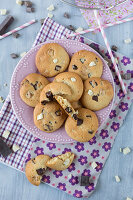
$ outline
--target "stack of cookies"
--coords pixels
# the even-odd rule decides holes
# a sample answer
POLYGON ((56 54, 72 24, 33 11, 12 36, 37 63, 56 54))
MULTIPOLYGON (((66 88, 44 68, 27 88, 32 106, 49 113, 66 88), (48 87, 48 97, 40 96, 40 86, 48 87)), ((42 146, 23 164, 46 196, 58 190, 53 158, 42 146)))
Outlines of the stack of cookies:
POLYGON ((98 128, 98 119, 94 111, 97 111, 104 108, 109 105, 109 104, 113 98, 114 91, 112 85, 108 81, 101 78, 103 71, 103 63, 101 59, 94 53, 89 51, 83 50, 77 52, 72 56, 71 61, 67 52, 63 47, 56 43, 49 43, 42 46, 39 50, 36 55, 36 66, 40 74, 35 73, 33 74, 29 74, 21 83, 20 91, 20 95, 23 101, 28 105, 34 107, 34 122, 37 127, 41 130, 45 132, 49 133, 53 132, 61 127, 65 123, 65 129, 68 135, 75 140, 82 142, 86 142, 93 138, 98 128), (54 77, 53 81, 50 82, 46 79, 52 77, 54 77), (68 72, 63 72, 68 69, 68 72))

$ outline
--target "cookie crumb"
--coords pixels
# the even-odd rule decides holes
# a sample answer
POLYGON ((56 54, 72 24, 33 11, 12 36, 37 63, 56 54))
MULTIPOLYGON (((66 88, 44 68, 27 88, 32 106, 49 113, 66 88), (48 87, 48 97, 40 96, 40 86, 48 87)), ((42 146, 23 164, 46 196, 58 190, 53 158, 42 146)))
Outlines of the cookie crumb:
POLYGON ((15 38, 17 38, 21 35, 19 33, 15 32, 13 34, 12 32, 12 36, 15 38))
POLYGON ((76 80, 73 76, 71 79, 72 82, 76 82, 76 80))
POLYGON ((18 55, 14 53, 10 54, 10 55, 13 59, 18 58, 18 55))
POLYGON ((127 147, 123 149, 123 154, 126 155, 131 152, 130 148, 128 147, 127 147))
POLYGON ((53 11, 55 8, 53 4, 52 4, 46 9, 49 11, 53 11))
POLYGON ((40 20, 41 25, 43 25, 45 18, 44 18, 40 20))
POLYGON ((81 27, 77 28, 75 31, 76 33, 84 31, 83 30, 83 28, 81 27))
POLYGON ((124 79, 126 80, 130 80, 132 77, 131 73, 125 73, 123 76, 124 79))
POLYGON ((126 44, 129 44, 133 41, 129 38, 128 38, 124 40, 125 45, 126 44))
POLYGON ((8 86, 7 83, 4 83, 4 87, 7 87, 8 86))
POLYGON ((35 9, 31 7, 26 7, 26 11, 27 13, 31 13, 35 11, 35 9))
POLYGON ((37 120, 43 119, 43 113, 42 113, 37 116, 37 120))
POLYGON ((14 144, 13 144, 12 148, 13 152, 17 152, 20 148, 18 145, 14 144))
POLYGON ((120 178, 117 174, 115 177, 116 182, 120 182, 120 178))
POLYGON ((123 152, 122 148, 120 148, 120 152, 123 152))
POLYGON ((2 136, 3 138, 7 139, 10 133, 10 131, 9 130, 5 130, 2 136))
POLYGON ((23 2, 20 0, 16 0, 16 4, 21 5, 23 5, 23 2))
POLYGON ((0 96, 0 103, 4 103, 5 100, 4 100, 2 96, 0 96))
POLYGON ((71 25, 70 25, 66 27, 68 28, 68 29, 72 31, 75 31, 75 28, 71 25))
POLYGON ((114 45, 113 46, 112 44, 111 50, 115 51, 116 53, 118 49, 118 47, 114 45))
POLYGON ((20 54, 20 58, 21 57, 25 56, 27 52, 23 52, 20 54))
POLYGON ((54 60, 53 58, 53 63, 55 63, 55 65, 58 61, 58 59, 56 57, 54 60))
POLYGON ((64 16, 65 18, 69 19, 70 17, 70 15, 66 12, 65 11, 64 16))
POLYGON ((133 200, 131 198, 127 197, 126 200, 133 200))
POLYGON ((91 97, 93 95, 93 91, 92 90, 88 90, 88 93, 91 97))
POLYGON ((92 62, 90 62, 89 66, 92 67, 92 66, 96 66, 96 64, 93 60, 92 62))
POLYGON ((5 9, 0 9, 0 15, 6 15, 7 14, 7 10, 5 9))
POLYGON ((94 170, 97 166, 96 162, 92 162, 91 165, 91 166, 94 170))
POLYGON ((51 18, 53 18, 54 15, 52 13, 48 13, 48 17, 51 18))

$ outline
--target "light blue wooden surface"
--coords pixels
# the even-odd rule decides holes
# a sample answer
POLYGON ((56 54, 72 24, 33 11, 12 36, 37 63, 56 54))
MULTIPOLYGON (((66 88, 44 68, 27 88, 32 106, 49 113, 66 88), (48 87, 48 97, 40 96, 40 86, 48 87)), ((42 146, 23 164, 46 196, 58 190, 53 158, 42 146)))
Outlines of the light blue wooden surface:
MULTIPOLYGON (((119 153, 119 148, 129 146, 133 151, 133 106, 132 106, 122 127, 119 132, 109 158, 100 177, 96 190, 91 197, 90 200, 124 200, 128 196, 133 198, 133 152, 126 156, 119 153), (114 179, 115 174, 121 176, 121 183, 116 183, 114 179)), ((47 185, 42 184, 38 187, 33 186, 29 183, 25 177, 25 175, 2 164, 0 164, 0 200, 39 200, 43 199, 52 200, 65 200, 76 199, 68 195, 61 191, 54 189, 47 185)), ((32 19, 40 19, 46 17, 48 13, 46 9, 52 2, 56 8, 54 12, 54 19, 58 22, 64 25, 69 25, 71 24, 78 28, 80 26, 86 28, 88 27, 84 19, 81 15, 79 10, 72 8, 63 4, 58 0, 34 0, 35 13, 31 13, 29 14, 25 12, 25 6, 22 7, 16 4, 14 0, 0 0, 0 9, 5 8, 9 10, 9 13, 15 17, 15 20, 11 27, 13 28, 22 24, 32 19), (71 17, 68 19, 64 18, 63 15, 65 11, 69 13, 71 17)), ((20 58, 14 60, 10 57, 10 53, 16 53, 20 54, 21 52, 28 51, 31 47, 36 35, 40 28, 40 22, 33 25, 21 31, 20 30, 21 38, 15 39, 11 36, 7 38, 0 41, 0 96, 6 97, 9 91, 10 80, 14 69, 16 65, 20 58), (3 87, 4 83, 8 83, 8 87, 3 87)), ((124 44, 123 40, 130 37, 133 41, 133 22, 129 22, 124 24, 106 29, 106 33, 108 37, 110 44, 113 45, 114 44, 119 47, 119 51, 124 54, 132 58, 133 58, 133 42, 128 45, 124 44)), ((104 43, 100 33, 94 35, 90 33, 85 36, 95 41, 104 45, 104 43)), ((4 16, 0 16, 0 23, 4 18, 4 16)), ((1 103, 0 106, 1 109, 1 103)))

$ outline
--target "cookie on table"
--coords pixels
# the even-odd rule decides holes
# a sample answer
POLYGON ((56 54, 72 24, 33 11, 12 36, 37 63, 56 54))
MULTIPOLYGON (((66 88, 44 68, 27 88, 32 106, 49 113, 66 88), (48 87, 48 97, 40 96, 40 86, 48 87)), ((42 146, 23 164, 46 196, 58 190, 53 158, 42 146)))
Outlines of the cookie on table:
POLYGON ((34 110, 34 123, 39 129, 48 133, 53 132, 58 129, 62 126, 67 116, 63 109, 62 108, 58 103, 54 102, 50 102, 45 105, 40 104, 42 103, 37 104, 34 110))
POLYGON ((71 102, 72 107, 76 110, 82 107, 83 107, 80 101, 75 101, 77 102, 71 102))
POLYGON ((92 111, 88 109, 84 108, 79 108, 78 111, 78 118, 82 120, 83 121, 78 121, 81 123, 79 123, 75 121, 70 117, 68 117, 65 123, 65 129, 68 135, 73 139, 80 142, 87 142, 94 137, 96 132, 98 128, 98 119, 95 113, 92 111))
POLYGON ((73 72, 64 72, 59 74, 54 78, 54 82, 62 82, 69 86, 70 87, 72 91, 72 95, 69 97, 66 98, 71 102, 74 102, 79 100, 81 98, 83 91, 83 82, 79 75, 73 72))
POLYGON ((99 78, 88 78, 84 83, 84 90, 83 95, 81 99, 81 101, 84 107, 85 107, 92 110, 97 111, 102 109, 109 105, 109 104, 113 98, 114 94, 113 88, 110 82, 106 80, 99 78))
POLYGON ((25 172, 26 176, 30 183, 36 186, 39 186, 41 181, 42 177, 44 174, 47 168, 46 163, 50 158, 48 155, 38 155, 38 156, 28 161, 25 168, 25 172))
POLYGON ((20 87, 20 96, 23 101, 28 105, 32 107, 35 107, 39 101, 40 95, 40 94, 42 90, 49 82, 45 77, 39 74, 35 73, 32 73, 30 74, 24 78, 25 79, 21 82, 20 87))
POLYGON ((76 52, 72 57, 68 70, 68 71, 77 73, 82 79, 82 80, 86 80, 87 78, 94 77, 101 77, 103 70, 103 63, 101 59, 94 53, 86 50, 82 50, 77 52, 76 52))
POLYGON ((40 96, 40 101, 44 106, 47 102, 54 101, 54 96, 56 95, 60 95, 64 97, 65 98, 66 98, 72 95, 72 92, 70 87, 64 83, 53 82, 49 84, 45 87, 44 88, 41 93, 40 96))
POLYGON ((68 66, 70 61, 69 56, 65 49, 63 47, 56 43, 47 43, 49 44, 44 44, 38 51, 36 55, 36 65, 40 73, 46 77, 52 77, 66 70, 68 66))
POLYGON ((46 166, 52 169, 61 171, 66 169, 70 166, 74 159, 74 154, 70 152, 66 152, 66 153, 50 159, 50 160, 47 161, 46 166))

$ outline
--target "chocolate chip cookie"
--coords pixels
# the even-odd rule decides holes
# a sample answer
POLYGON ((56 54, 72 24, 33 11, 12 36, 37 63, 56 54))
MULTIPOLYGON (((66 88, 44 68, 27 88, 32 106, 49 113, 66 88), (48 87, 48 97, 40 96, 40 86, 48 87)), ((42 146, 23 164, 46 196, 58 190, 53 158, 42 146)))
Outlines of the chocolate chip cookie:
POLYGON ((70 87, 72 92, 72 95, 68 96, 67 99, 71 102, 77 101, 81 98, 83 91, 83 82, 79 75, 75 73, 71 72, 64 72, 59 74, 54 78, 54 82, 60 82, 64 83, 70 87))
POLYGON ((49 43, 44 45, 39 49, 39 50, 36 55, 36 65, 40 73, 46 77, 52 77, 66 70, 68 66, 70 61, 69 56, 65 49, 63 47, 56 43, 49 43))
POLYGON ((68 117, 65 123, 65 129, 68 135, 73 139, 80 142, 86 142, 93 138, 98 128, 98 119, 95 113, 92 111, 88 109, 83 108, 79 108, 78 111, 78 118, 82 120, 83 121, 78 121, 81 123, 78 123, 75 121, 70 117, 68 117))
POLYGON ((41 130, 48 133, 53 132, 58 129, 62 126, 67 116, 63 109, 62 108, 58 103, 54 102, 50 102, 45 105, 40 104, 42 103, 37 104, 34 110, 34 122, 37 127, 41 130))
POLYGON ((88 78, 84 83, 84 91, 82 96, 81 101, 84 107, 85 107, 91 110, 97 111, 104 108, 109 105, 109 104, 113 98, 114 94, 113 88, 110 82, 106 80, 99 78, 88 78))
POLYGON ((72 94, 71 88, 67 85, 64 83, 53 82, 49 84, 45 87, 44 88, 41 93, 40 96, 40 101, 43 105, 47 103, 47 102, 54 101, 54 96, 57 95, 64 96, 62 97, 67 98, 71 96, 72 94))
POLYGON ((20 87, 20 96, 23 101, 28 105, 32 107, 35 107, 39 101, 40 95, 40 94, 43 89, 49 82, 45 77, 39 74, 35 73, 32 73, 25 77, 25 79, 21 82, 20 87))
POLYGON ((25 172, 26 176, 30 183, 36 186, 39 186, 43 175, 44 175, 46 168, 47 168, 46 163, 50 158, 48 155, 38 155, 38 156, 28 161, 25 168, 25 172))
POLYGON ((101 59, 94 53, 86 50, 82 50, 77 52, 76 52, 72 57, 68 70, 68 71, 77 73, 82 79, 82 80, 86 80, 87 78, 94 77, 101 77, 103 70, 103 63, 101 59))
POLYGON ((66 153, 53 158, 47 161, 46 166, 47 164, 47 168, 48 167, 55 170, 59 170, 59 171, 67 169, 71 164, 73 162, 74 158, 74 154, 70 152, 66 152, 66 153))

